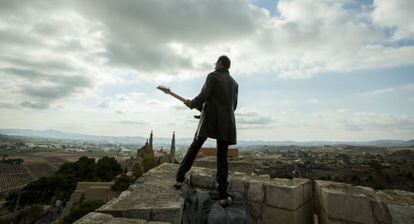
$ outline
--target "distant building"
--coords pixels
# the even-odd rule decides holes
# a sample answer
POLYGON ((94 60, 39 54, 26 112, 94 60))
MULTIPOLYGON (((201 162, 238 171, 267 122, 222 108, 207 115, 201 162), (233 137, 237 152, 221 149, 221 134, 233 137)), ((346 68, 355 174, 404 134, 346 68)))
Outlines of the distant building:
MULTIPOLYGON (((215 157, 216 155, 217 149, 215 148, 201 148, 196 156, 200 158, 204 157, 213 156, 215 157)), ((237 148, 229 148, 228 151, 228 157, 234 158, 238 158, 239 157, 239 153, 237 148)))
POLYGON ((144 146, 137 150, 137 158, 143 159, 147 156, 154 156, 153 141, 153 131, 151 131, 149 142, 148 143, 148 138, 144 146))
POLYGON ((158 164, 165 163, 174 163, 176 162, 175 153, 176 148, 175 143, 175 132, 173 132, 170 149, 170 153, 168 153, 161 148, 160 150, 155 149, 153 145, 154 141, 154 137, 153 132, 152 130, 150 134, 149 141, 147 138, 147 140, 143 146, 137 150, 136 158, 132 157, 130 158, 119 162, 124 170, 126 168, 128 172, 132 171, 132 167, 137 163, 139 163, 139 164, 143 161, 145 157, 149 156, 154 157, 158 164))
POLYGON ((169 161, 170 163, 174 163, 176 162, 175 155, 175 149, 176 151, 175 142, 175 130, 173 133, 171 144, 170 152, 169 157, 169 161))

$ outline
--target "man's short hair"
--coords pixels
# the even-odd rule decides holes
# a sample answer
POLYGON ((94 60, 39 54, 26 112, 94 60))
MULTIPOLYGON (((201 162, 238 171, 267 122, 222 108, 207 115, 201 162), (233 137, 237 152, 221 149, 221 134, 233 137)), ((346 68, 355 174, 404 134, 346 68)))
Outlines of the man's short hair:
POLYGON ((223 55, 219 57, 217 61, 218 62, 220 61, 225 68, 228 69, 230 68, 231 62, 229 58, 225 55, 223 55))

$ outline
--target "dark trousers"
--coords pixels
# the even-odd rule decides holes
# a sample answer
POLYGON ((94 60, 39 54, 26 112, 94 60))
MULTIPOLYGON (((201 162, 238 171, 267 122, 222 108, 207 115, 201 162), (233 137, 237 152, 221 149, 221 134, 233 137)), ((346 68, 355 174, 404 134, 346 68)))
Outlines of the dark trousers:
MULTIPOLYGON (((229 144, 225 141, 217 140, 217 169, 216 178, 218 185, 217 189, 220 194, 226 194, 228 185, 227 179, 228 177, 228 148, 229 144)), ((207 138, 205 137, 195 137, 186 154, 181 162, 175 179, 179 182, 183 182, 185 179, 185 175, 191 168, 199 150, 207 138)))

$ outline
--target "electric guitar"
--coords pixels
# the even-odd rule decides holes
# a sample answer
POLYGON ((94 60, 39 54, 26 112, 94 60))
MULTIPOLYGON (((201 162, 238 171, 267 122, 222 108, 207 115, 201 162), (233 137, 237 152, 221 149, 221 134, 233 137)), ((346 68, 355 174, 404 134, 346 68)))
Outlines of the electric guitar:
MULTIPOLYGON (((179 100, 184 103, 186 102, 186 99, 182 97, 171 91, 169 87, 160 85, 156 88, 158 89, 165 93, 166 94, 168 94, 179 100)), ((197 119, 200 119, 201 115, 195 115, 193 116, 197 119)), ((198 110, 199 110, 202 114, 203 110, 199 108, 195 108, 198 110)), ((204 108, 204 105, 203 106, 204 108)))

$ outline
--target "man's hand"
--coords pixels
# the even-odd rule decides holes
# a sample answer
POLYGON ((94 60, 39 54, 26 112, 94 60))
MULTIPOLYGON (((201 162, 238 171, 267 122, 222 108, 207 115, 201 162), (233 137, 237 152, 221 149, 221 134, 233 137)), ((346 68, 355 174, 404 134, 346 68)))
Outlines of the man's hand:
POLYGON ((186 100, 184 103, 187 107, 192 108, 190 107, 191 105, 191 100, 187 99, 186 100))

